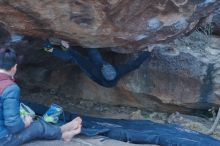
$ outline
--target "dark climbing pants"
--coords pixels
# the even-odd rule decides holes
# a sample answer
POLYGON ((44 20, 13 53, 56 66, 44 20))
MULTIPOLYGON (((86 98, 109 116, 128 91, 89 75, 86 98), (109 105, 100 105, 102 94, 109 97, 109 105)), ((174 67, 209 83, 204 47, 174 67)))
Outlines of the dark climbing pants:
POLYGON ((0 146, 19 146, 32 140, 37 140, 41 139, 54 140, 61 139, 61 131, 60 127, 55 125, 49 124, 40 119, 41 120, 34 121, 30 126, 19 133, 15 134, 8 135, 8 136, 2 139, 0 139, 0 146))
POLYGON ((103 86, 108 87, 112 87, 116 85, 119 79, 128 73, 140 67, 140 66, 143 62, 147 60, 149 62, 151 55, 149 52, 144 52, 140 53, 138 57, 134 60, 131 60, 125 64, 112 65, 115 67, 117 74, 116 78, 113 80, 109 81, 105 80, 105 79, 101 73, 101 65, 106 62, 104 61, 102 57, 98 50, 93 48, 88 50, 88 57, 85 57, 80 54, 76 49, 71 49, 67 51, 63 51, 59 49, 55 48, 52 54, 57 57, 66 61, 71 61, 79 66, 82 71, 89 77, 94 81, 98 83, 103 86))

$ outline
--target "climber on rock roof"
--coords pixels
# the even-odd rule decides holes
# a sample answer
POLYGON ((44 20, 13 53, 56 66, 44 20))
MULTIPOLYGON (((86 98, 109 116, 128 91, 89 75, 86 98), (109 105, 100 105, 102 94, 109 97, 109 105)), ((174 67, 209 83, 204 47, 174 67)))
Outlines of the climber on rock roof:
POLYGON ((69 43, 65 41, 61 40, 60 45, 52 45, 48 40, 46 44, 45 43, 44 49, 45 51, 50 53, 54 56, 66 61, 70 61, 78 65, 85 74, 94 81, 100 85, 106 87, 112 87, 116 85, 119 79, 128 73, 140 67, 140 66, 145 60, 149 61, 151 57, 151 53, 146 51, 144 51, 140 52, 138 57, 135 59, 130 61, 125 64, 121 64, 113 65, 103 59, 102 56, 98 50, 99 49, 92 48, 88 49, 88 54, 86 57, 77 51, 78 47, 70 47, 69 43))

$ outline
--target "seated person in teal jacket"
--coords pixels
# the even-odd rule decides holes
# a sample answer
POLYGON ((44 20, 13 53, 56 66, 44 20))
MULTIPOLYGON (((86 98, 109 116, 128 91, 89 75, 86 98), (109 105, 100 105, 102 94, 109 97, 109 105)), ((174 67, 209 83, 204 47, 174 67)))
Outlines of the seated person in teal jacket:
POLYGON ((11 49, 0 49, 0 146, 18 146, 29 141, 37 139, 50 139, 48 140, 57 139, 62 139, 65 141, 69 141, 76 135, 80 133, 81 129, 81 118, 77 117, 77 118, 62 126, 61 127, 54 125, 46 123, 45 121, 41 119, 34 121, 31 116, 26 115, 25 117, 21 118, 20 113, 20 105, 19 101, 20 95, 20 89, 18 85, 14 81, 14 76, 17 70, 17 59, 15 51, 11 49))
POLYGON ((94 48, 89 48, 88 51, 88 56, 84 56, 79 53, 76 48, 70 48, 69 44, 65 41, 61 41, 61 45, 57 46, 53 45, 48 41, 44 46, 44 50, 50 53, 54 56, 61 59, 66 61, 70 61, 78 65, 80 68, 87 76, 100 85, 106 87, 113 87, 116 85, 120 78, 121 78, 130 72, 140 67, 141 64, 145 61, 150 61, 151 55, 151 53, 145 51, 139 52, 139 56, 136 59, 129 61, 125 64, 115 64, 113 65, 104 60, 98 50, 94 48))

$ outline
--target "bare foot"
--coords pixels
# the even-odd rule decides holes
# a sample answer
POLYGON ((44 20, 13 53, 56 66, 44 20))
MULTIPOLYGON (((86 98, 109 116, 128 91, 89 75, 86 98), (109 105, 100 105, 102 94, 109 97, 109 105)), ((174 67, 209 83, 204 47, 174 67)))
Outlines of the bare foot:
POLYGON ((78 128, 81 124, 82 123, 82 119, 79 117, 76 118, 62 126, 61 127, 61 131, 64 132, 74 130, 78 128))
POLYGON ((81 131, 81 124, 77 129, 69 131, 67 131, 62 134, 62 139, 67 142, 71 141, 74 136, 78 135, 81 131))

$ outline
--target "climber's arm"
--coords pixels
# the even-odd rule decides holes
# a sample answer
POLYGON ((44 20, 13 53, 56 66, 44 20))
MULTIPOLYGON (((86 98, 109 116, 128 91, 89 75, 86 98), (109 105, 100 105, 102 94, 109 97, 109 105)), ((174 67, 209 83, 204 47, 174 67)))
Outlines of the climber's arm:
POLYGON ((49 41, 47 41, 44 46, 44 51, 45 51, 53 55, 54 56, 66 61, 68 61, 72 59, 72 56, 70 50, 69 48, 67 51, 60 50, 62 49, 57 46, 52 45, 49 41))

